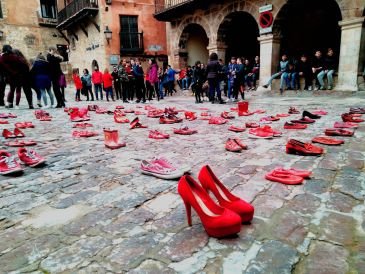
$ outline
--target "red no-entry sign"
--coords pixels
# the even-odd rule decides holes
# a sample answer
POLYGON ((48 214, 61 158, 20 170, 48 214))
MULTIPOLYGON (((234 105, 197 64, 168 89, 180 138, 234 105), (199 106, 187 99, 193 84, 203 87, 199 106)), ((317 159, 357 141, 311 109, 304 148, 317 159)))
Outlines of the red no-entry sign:
POLYGON ((273 22, 273 15, 271 11, 267 11, 260 14, 259 22, 261 27, 262 28, 267 28, 271 26, 273 22))

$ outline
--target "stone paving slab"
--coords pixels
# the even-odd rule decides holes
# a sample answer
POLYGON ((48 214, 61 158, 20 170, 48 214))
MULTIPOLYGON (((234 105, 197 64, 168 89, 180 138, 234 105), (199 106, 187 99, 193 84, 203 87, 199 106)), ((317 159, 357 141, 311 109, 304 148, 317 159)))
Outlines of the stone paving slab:
MULTIPOLYGON (((208 121, 198 120, 183 123, 198 130, 198 134, 190 136, 173 135, 172 129, 178 125, 159 125, 158 120, 140 116, 141 123, 149 125, 148 129, 128 130, 128 125, 115 124, 111 115, 91 113, 91 120, 100 136, 84 139, 71 137, 72 124, 62 110, 49 109, 53 122, 41 122, 34 119, 33 112, 24 108, 10 111, 19 117, 9 120, 12 125, 0 125, 1 129, 13 127, 13 122, 32 121, 37 128, 24 130, 26 135, 39 141, 36 150, 47 158, 47 166, 40 168, 26 168, 22 177, 0 177, 0 273, 278 273, 365 273, 365 179, 364 172, 365 150, 365 124, 360 126, 353 138, 344 138, 345 144, 339 147, 326 147, 326 154, 321 157, 304 157, 285 154, 285 142, 292 137, 308 142, 314 136, 323 135, 323 130, 341 119, 339 115, 354 105, 365 106, 365 100, 361 93, 353 95, 333 94, 318 96, 301 95, 281 97, 267 94, 249 95, 250 109, 267 109, 267 114, 239 117, 222 126, 208 125, 208 121), (198 217, 193 212, 193 227, 187 227, 185 209, 176 189, 177 183, 139 174, 140 161, 157 155, 164 156, 177 162, 191 165, 194 177, 204 164, 209 164, 229 189, 255 206, 255 216, 251 224, 244 224, 241 231, 236 237, 221 239, 208 238, 198 217), (292 104, 303 110, 325 109, 330 113, 303 131, 285 131, 281 138, 270 140, 256 140, 248 138, 247 132, 233 133, 226 130, 230 124, 239 125, 248 121, 258 121, 260 117, 286 112, 292 104), (300 186, 288 186, 264 180, 265 173, 277 166, 311 169, 314 175, 300 186), (104 148, 102 131, 104 127, 118 128, 122 139, 127 142, 127 147, 114 151, 104 148), (250 149, 239 154, 227 152, 224 148, 225 140, 231 136, 239 136, 250 149), (171 134, 171 139, 158 141, 146 138, 150 129, 160 129, 171 134)), ((160 102, 154 101, 150 103, 161 108, 169 106, 201 113, 203 107, 215 115, 236 105, 193 104, 193 98, 185 95, 172 97, 160 102)), ((293 115, 271 125, 282 131, 284 122, 299 116, 293 115)), ((118 103, 95 102, 101 106, 107 106, 112 110, 118 103)), ((87 106, 87 101, 77 103, 69 103, 70 106, 87 106)), ((136 104, 123 104, 128 108, 136 108, 136 104)), ((15 154, 16 149, 3 147, 15 154)), ((128 114, 128 118, 133 119, 134 114, 128 114)))

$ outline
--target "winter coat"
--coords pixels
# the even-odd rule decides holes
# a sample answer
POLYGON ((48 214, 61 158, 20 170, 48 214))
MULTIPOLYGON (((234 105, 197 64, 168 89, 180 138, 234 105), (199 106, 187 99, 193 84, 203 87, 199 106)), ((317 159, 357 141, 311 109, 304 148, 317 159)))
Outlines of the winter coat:
POLYGON ((158 68, 157 64, 152 64, 149 71, 149 82, 152 84, 157 83, 159 81, 158 78, 158 68))
POLYGON ((128 74, 127 74, 124 66, 120 65, 119 67, 118 65, 118 75, 121 81, 126 82, 128 82, 129 81, 128 74))
POLYGON ((91 75, 89 74, 85 75, 85 73, 81 78, 82 83, 83 87, 88 87, 92 86, 92 84, 91 75))
POLYGON ((332 56, 326 56, 324 59, 324 69, 327 70, 336 70, 336 61, 334 57, 332 56))
POLYGON ((212 61, 209 61, 207 65, 206 74, 207 72, 207 78, 210 79, 217 79, 218 77, 219 71, 221 71, 221 67, 220 63, 216 60, 212 61))
POLYGON ((61 68, 60 64, 63 60, 63 58, 62 57, 49 54, 47 54, 47 60, 49 63, 50 72, 51 80, 54 81, 59 81, 59 77, 63 74, 61 68))
POLYGON ((110 73, 105 73, 105 75, 104 73, 102 77, 103 81, 103 85, 104 89, 112 87, 112 84, 113 78, 110 73))
POLYGON ((30 78, 29 68, 25 60, 22 58, 12 53, 7 53, 0 56, 0 70, 3 72, 7 79, 10 84, 15 83, 13 84, 18 83, 26 80, 30 78))
POLYGON ((31 71, 32 78, 34 82, 35 87, 41 90, 50 89, 51 87, 51 80, 50 67, 48 62, 46 61, 40 60, 36 60, 33 65, 31 71))
POLYGON ((82 89, 83 85, 82 87, 82 82, 78 74, 73 74, 73 79, 75 86, 75 87, 77 90, 82 89))
POLYGON ((92 74, 92 83, 95 84, 102 84, 103 82, 103 74, 99 71, 94 71, 92 74))

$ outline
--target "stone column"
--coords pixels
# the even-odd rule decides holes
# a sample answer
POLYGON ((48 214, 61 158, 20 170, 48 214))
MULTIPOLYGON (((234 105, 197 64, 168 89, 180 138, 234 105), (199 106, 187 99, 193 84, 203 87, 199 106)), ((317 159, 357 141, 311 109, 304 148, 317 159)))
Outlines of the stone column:
POLYGON ((179 69, 185 67, 187 63, 187 58, 188 54, 186 50, 183 50, 179 48, 172 50, 172 60, 169 60, 169 62, 174 69, 179 69))
POLYGON ((209 54, 214 53, 214 52, 217 53, 219 59, 222 59, 224 63, 226 61, 225 59, 227 46, 225 45, 220 45, 214 44, 216 45, 209 45, 207 48, 209 52, 209 54))
POLYGON ((262 35, 262 36, 258 37, 258 41, 260 42, 260 76, 259 85, 261 86, 267 83, 268 80, 271 76, 276 71, 280 58, 280 37, 272 34, 262 35))
POLYGON ((336 86, 336 90, 351 91, 358 91, 358 74, 360 58, 361 39, 363 27, 364 17, 359 18, 354 18, 346 20, 340 21, 339 24, 342 30, 341 39, 340 57, 339 61, 338 78, 338 82, 336 86))

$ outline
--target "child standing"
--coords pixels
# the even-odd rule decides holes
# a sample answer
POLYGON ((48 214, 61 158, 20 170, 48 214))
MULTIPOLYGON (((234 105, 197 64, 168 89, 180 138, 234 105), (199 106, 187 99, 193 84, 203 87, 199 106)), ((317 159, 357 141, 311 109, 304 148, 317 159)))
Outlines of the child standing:
POLYGON ((113 90, 112 86, 113 78, 111 74, 110 74, 108 69, 106 68, 102 77, 103 81, 103 86, 106 93, 106 98, 108 102, 109 100, 109 95, 113 101, 115 101, 114 98, 113 94, 113 90))
POLYGON ((75 69, 73 71, 73 80, 75 85, 76 91, 75 100, 78 101, 76 102, 81 101, 80 94, 82 87, 82 82, 79 76, 78 71, 79 70, 75 69))
POLYGON ((66 102, 65 97, 65 89, 67 86, 66 78, 64 73, 62 71, 62 75, 61 73, 59 80, 59 84, 63 98, 64 102, 66 102))

